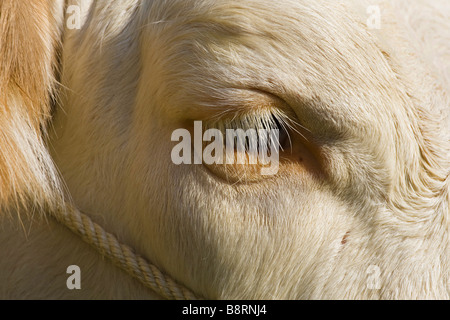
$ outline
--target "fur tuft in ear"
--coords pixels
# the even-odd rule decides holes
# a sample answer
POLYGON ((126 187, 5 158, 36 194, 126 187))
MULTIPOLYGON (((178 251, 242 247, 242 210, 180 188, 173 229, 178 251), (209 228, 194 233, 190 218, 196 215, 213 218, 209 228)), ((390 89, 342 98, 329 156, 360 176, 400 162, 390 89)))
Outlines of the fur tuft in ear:
POLYGON ((30 1, 2 0, 0 4, 0 208, 5 209, 27 204, 31 201, 33 206, 47 205, 54 202, 55 194, 58 190, 57 175, 44 143, 43 134, 46 124, 50 117, 50 104, 56 83, 54 75, 56 68, 59 27, 56 21, 54 12, 55 4, 50 0, 34 0, 30 1))

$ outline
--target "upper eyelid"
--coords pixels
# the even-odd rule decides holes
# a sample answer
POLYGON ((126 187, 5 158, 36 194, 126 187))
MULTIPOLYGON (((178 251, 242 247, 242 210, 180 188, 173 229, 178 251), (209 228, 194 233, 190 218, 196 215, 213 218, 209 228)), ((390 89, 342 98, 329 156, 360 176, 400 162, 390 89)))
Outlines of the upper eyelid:
POLYGON ((298 122, 297 116, 290 105, 281 97, 269 91, 253 87, 232 87, 223 90, 223 95, 219 98, 213 99, 210 107, 211 112, 215 114, 210 117, 218 120, 222 118, 233 118, 237 116, 244 116, 248 114, 272 111, 275 115, 280 114, 296 122, 298 122))
MULTIPOLYGON (((254 87, 228 87, 220 91, 221 95, 220 98, 206 97, 200 98, 200 107, 194 108, 190 118, 191 121, 202 120, 205 124, 205 128, 217 128, 218 125, 222 126, 227 125, 231 128, 235 129, 242 126, 240 120, 246 118, 252 117, 256 118, 266 118, 274 116, 283 125, 285 130, 289 131, 293 134, 297 133, 307 140, 306 133, 310 136, 312 131, 299 121, 298 115, 287 101, 281 97, 267 90, 254 87)), ((253 121, 253 125, 245 126, 247 128, 263 127, 258 125, 257 127, 253 121)))
POLYGON ((272 110, 280 110, 290 116, 295 116, 295 114, 287 103, 278 96, 267 91, 251 87, 226 87, 214 90, 214 94, 210 94, 203 92, 199 94, 195 94, 189 97, 189 109, 185 110, 189 115, 189 120, 213 120, 222 121, 225 119, 231 119, 238 116, 244 116, 253 113, 260 113, 272 110))

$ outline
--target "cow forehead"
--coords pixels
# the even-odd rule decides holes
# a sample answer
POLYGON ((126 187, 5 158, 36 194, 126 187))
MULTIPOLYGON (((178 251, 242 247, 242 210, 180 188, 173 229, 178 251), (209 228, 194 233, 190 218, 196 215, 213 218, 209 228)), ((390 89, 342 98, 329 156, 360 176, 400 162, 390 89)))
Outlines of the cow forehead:
MULTIPOLYGON (((190 105, 212 107, 215 103, 238 104, 240 98, 235 89, 255 88, 278 95, 292 105, 315 106, 310 114, 320 110, 322 115, 337 117, 331 123, 340 123, 354 119, 354 115, 366 114, 355 120, 361 123, 366 119, 381 119, 373 113, 389 114, 383 108, 396 107, 396 79, 374 37, 367 29, 365 16, 360 16, 351 0, 344 5, 333 1, 311 1, 289 0, 275 1, 259 0, 233 1, 201 0, 139 1, 135 0, 113 1, 97 1, 81 1, 84 20, 83 27, 76 36, 87 44, 83 49, 84 56, 88 50, 95 57, 92 61, 106 61, 112 54, 123 59, 141 59, 143 78, 149 86, 159 86, 148 92, 160 92, 166 101, 168 96, 175 98, 168 102, 167 112, 186 110, 190 105), (162 82, 171 94, 160 89, 162 82), (124 47, 130 48, 128 53, 123 53, 124 47), (316 104, 303 102, 319 100, 316 104)), ((314 116, 310 122, 317 122, 314 116)), ((94 68, 101 68, 98 63, 94 68)))
MULTIPOLYGON (((367 30, 366 17, 361 15, 349 1, 346 6, 333 1, 211 1, 187 2, 174 1, 158 2, 148 6, 143 14, 147 17, 142 40, 143 44, 144 70, 161 70, 160 78, 171 82, 171 91, 178 93, 179 102, 173 104, 184 108, 191 103, 213 108, 215 103, 227 105, 238 104, 235 88, 255 88, 276 94, 294 105, 305 105, 303 101, 321 100, 320 106, 329 106, 340 110, 324 110, 327 115, 339 116, 343 119, 354 119, 354 113, 386 112, 379 109, 395 105, 396 92, 395 77, 388 64, 374 34, 367 30), (154 58, 163 52, 165 57, 154 58), (376 101, 373 107, 367 104, 376 101)), ((363 117, 376 119, 380 117, 363 117)))

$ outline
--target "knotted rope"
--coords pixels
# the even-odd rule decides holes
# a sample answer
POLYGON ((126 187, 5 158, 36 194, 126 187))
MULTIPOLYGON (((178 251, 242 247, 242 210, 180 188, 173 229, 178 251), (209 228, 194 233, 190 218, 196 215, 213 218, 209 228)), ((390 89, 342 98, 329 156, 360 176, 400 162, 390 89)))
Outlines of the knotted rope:
POLYGON ((194 300, 198 299, 191 291, 176 282, 168 276, 163 273, 155 266, 139 255, 135 253, 132 248, 119 242, 115 236, 107 232, 99 225, 94 222, 86 215, 81 212, 72 205, 68 205, 65 211, 60 211, 54 214, 56 220, 67 227, 76 234, 80 236, 84 241, 92 246, 96 249, 104 256, 108 257, 115 264, 127 272, 156 293, 164 298, 174 300, 194 300))

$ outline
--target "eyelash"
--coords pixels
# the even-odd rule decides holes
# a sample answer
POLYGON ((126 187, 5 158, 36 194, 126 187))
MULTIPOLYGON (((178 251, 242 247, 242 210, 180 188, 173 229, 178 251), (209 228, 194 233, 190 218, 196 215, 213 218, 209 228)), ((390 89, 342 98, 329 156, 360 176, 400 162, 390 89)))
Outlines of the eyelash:
MULTIPOLYGON (((222 132, 223 137, 226 137, 226 129, 241 129, 245 132, 250 129, 256 130, 258 145, 258 153, 260 149, 259 141, 265 141, 259 138, 259 130, 270 130, 277 129, 279 133, 278 141, 275 141, 277 148, 282 151, 286 151, 287 149, 292 147, 292 142, 290 134, 291 131, 299 132, 294 128, 297 123, 281 111, 270 111, 264 114, 259 113, 242 115, 236 114, 231 118, 222 117, 216 120, 208 121, 205 125, 205 130, 212 129, 217 129, 222 132)), ((246 136, 245 151, 249 152, 249 140, 246 136)), ((267 140, 266 150, 271 150, 270 148, 271 140, 267 140)), ((233 146, 237 147, 237 137, 233 146)))

